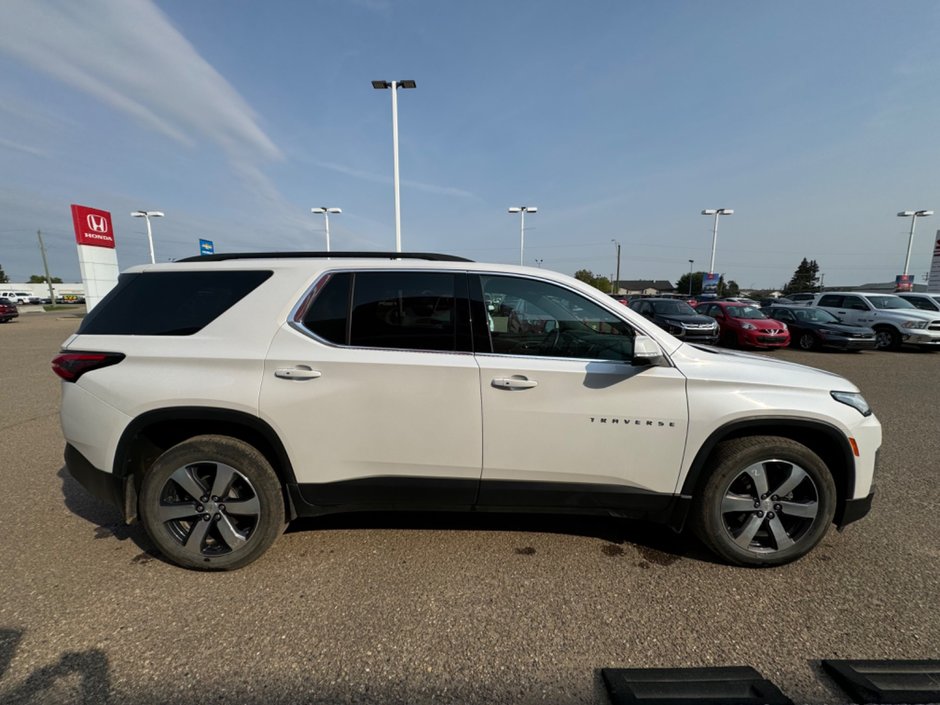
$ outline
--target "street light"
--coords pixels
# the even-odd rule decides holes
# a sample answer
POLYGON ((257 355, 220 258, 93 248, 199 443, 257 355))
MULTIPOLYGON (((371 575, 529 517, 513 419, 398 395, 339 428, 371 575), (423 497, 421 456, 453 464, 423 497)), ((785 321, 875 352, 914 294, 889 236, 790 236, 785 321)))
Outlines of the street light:
POLYGON ((611 293, 619 293, 620 261, 621 263, 621 244, 615 239, 610 239, 616 246, 617 255, 616 278, 613 287, 611 287, 615 290, 611 293))
POLYGON ((510 207, 508 210, 509 213, 521 213, 520 236, 520 266, 524 265, 524 249, 525 213, 536 213, 538 209, 533 206, 522 206, 520 207, 510 207))
POLYGON ((311 208, 311 212, 315 214, 323 214, 325 219, 326 247, 326 251, 330 253, 330 237, 329 214, 341 214, 342 212, 341 208, 325 207, 311 208))
POLYGON ((399 88, 406 89, 416 89, 416 82, 412 80, 389 81, 379 80, 372 80, 373 89, 391 89, 392 105, 393 151, 393 173, 396 241, 396 252, 401 252, 400 194, 399 179, 398 116, 397 103, 397 92, 399 88))
POLYGON ((690 265, 689 278, 689 296, 691 299, 692 293, 692 275, 693 269, 694 259, 689 259, 688 261, 690 265))
POLYGON ((711 257, 709 270, 709 274, 713 274, 715 270, 714 266, 717 240, 718 220, 721 215, 733 215, 735 210, 726 208, 721 208, 719 209, 705 209, 701 211, 701 215, 714 215, 713 239, 711 257))
POLYGON ((147 231, 150 255, 151 263, 155 264, 155 257, 150 218, 164 217, 164 213, 160 211, 149 211, 139 210, 131 213, 131 216, 138 218, 142 217, 146 219, 147 231))
POLYGON ((924 217, 931 216, 935 213, 930 210, 919 210, 917 211, 904 211, 896 213, 898 217, 911 217, 911 224, 908 247, 903 272, 904 276, 908 274, 909 265, 916 222, 917 217, 924 217))

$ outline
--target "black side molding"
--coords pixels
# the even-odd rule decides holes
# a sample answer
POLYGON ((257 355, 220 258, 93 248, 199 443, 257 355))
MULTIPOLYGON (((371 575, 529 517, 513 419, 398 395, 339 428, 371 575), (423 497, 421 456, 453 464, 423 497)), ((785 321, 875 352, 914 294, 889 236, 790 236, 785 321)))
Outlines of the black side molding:
POLYGON ((748 666, 727 667, 642 669, 602 669, 602 675, 613 705, 753 705, 793 705, 792 700, 787 697, 771 682, 763 678, 759 672, 748 666))
POLYGON ((822 660, 823 669, 852 697, 853 702, 879 704, 883 703, 900 704, 915 704, 940 703, 940 660, 822 660))

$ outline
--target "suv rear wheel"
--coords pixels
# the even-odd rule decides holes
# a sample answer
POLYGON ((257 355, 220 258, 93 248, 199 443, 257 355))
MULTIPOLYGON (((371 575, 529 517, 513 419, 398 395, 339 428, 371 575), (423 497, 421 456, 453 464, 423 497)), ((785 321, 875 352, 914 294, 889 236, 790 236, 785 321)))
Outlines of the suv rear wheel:
POLYGON ((164 452, 154 463, 143 478, 139 503, 141 520, 149 536, 166 558, 184 567, 205 570, 228 570, 242 567, 255 560, 274 542, 285 526, 285 512, 281 484, 267 459, 254 447, 240 440, 225 436, 203 435, 186 440, 164 452))
POLYGON ((720 557, 734 564, 749 566, 777 566, 798 559, 818 544, 825 535, 833 519, 836 503, 836 489, 831 473, 819 457, 805 446, 786 438, 767 436, 756 436, 728 441, 721 444, 713 457, 714 470, 706 482, 693 510, 692 525, 699 538, 720 557))

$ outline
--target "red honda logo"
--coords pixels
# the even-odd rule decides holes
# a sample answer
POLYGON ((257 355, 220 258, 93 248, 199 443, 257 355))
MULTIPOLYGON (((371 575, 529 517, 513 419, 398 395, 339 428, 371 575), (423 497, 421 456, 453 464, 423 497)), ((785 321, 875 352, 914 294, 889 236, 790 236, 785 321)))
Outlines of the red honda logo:
POLYGON ((109 229, 107 219, 101 215, 90 213, 86 216, 87 225, 92 231, 100 233, 107 233, 109 229))

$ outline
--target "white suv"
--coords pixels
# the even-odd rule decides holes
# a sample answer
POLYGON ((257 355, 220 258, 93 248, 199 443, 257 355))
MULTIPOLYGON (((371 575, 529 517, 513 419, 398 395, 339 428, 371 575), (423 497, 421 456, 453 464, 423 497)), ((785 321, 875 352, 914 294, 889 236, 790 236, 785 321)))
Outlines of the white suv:
POLYGON ((294 517, 373 509, 577 512, 656 520, 679 532, 687 522, 710 548, 731 564, 773 566, 797 559, 818 544, 832 523, 842 527, 869 512, 881 426, 853 383, 830 373, 766 358, 687 345, 590 286, 548 270, 478 263, 441 255, 336 252, 205 256, 130 269, 65 344, 52 366, 63 379, 62 419, 68 469, 88 490, 120 507, 126 521, 141 520, 152 540, 169 559, 189 568, 233 569, 255 560, 294 517))

